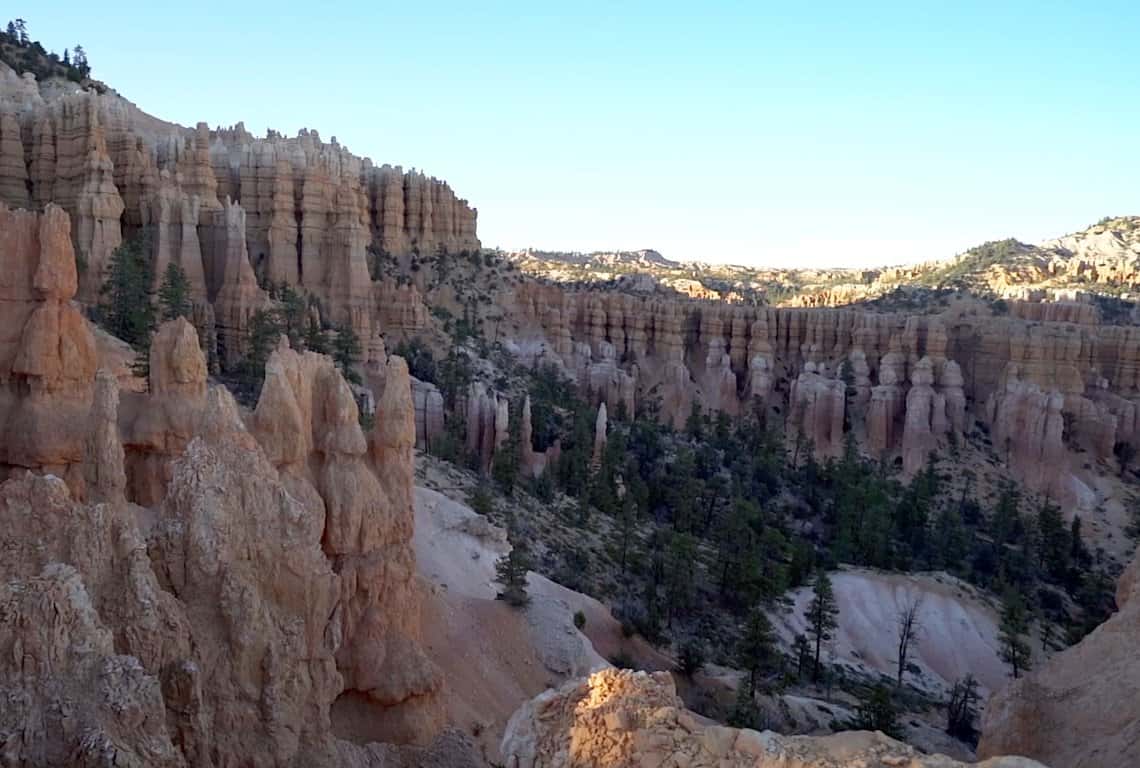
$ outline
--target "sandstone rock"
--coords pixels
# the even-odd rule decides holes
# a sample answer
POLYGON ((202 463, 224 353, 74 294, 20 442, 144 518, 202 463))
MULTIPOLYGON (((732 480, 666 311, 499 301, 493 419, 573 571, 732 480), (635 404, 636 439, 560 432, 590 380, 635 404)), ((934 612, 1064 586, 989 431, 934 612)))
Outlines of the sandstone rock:
POLYGON ((1059 392, 1044 392, 1035 384, 1021 380, 1017 366, 1011 363, 1004 392, 991 398, 988 408, 996 448, 1006 461, 1017 478, 1034 490, 1051 493, 1056 497, 1063 489, 1063 482, 1067 474, 1065 462, 1063 403, 1065 397, 1059 392))
POLYGON ((82 473, 80 469, 87 432, 87 413, 91 402, 96 361, 96 344, 86 321, 68 301, 77 290, 75 259, 71 244, 68 216, 57 206, 49 206, 43 214, 9 210, 0 203, 0 263, 6 265, 0 283, 0 381, 0 418, 6 438, 0 446, 0 463, 54 471, 68 478, 77 492, 82 490, 82 473))
POLYGON ((443 437, 445 431, 443 395, 435 385, 412 378, 412 387, 415 406, 416 432, 416 447, 429 450, 436 446, 438 440, 443 437))
POLYGON ((608 422, 606 405, 603 401, 598 407, 597 414, 595 421, 595 430, 592 453, 592 465, 596 467, 600 466, 603 456, 607 440, 607 430, 608 422))
MULTIPOLYGON (((912 768, 954 768, 966 765, 941 756, 927 756, 880 733, 847 732, 825 737, 782 736, 769 731, 761 732, 705 725, 684 708, 668 673, 648 673, 609 669, 545 692, 523 706, 513 715, 503 739, 502 752, 508 765, 518 768, 540 768, 663 765, 756 768, 832 768, 838 766, 908 766, 912 768)), ((1042 768, 1032 760, 1002 757, 982 764, 990 768, 1042 768)))
POLYGON ((125 501, 126 478, 124 449, 119 435, 118 418, 119 391, 117 381, 109 371, 101 368, 97 373, 94 399, 91 411, 91 425, 85 452, 85 485, 88 498, 98 501, 121 503, 125 501))
POLYGON ((818 373, 814 363, 809 362, 792 386, 788 411, 791 428, 797 430, 804 440, 811 442, 818 453, 825 456, 838 456, 843 448, 845 396, 845 389, 842 381, 826 378, 818 373))
POLYGON ((948 425, 945 415, 945 398, 936 394, 932 386, 934 380, 933 365, 929 357, 924 357, 916 363, 911 373, 911 387, 907 395, 902 448, 904 474, 912 475, 921 469, 936 446, 938 436, 946 431, 948 425))
POLYGON ((1094 765, 1113 766, 1133 765, 1140 761, 1140 742, 1137 738, 1140 670, 1135 663, 1134 640, 1140 630, 1140 603, 1135 598, 1139 558, 1134 560, 1120 583, 1117 595, 1119 611, 1077 644, 1057 654, 991 697, 981 721, 982 737, 978 750, 979 756, 1015 753, 1041 759, 1054 768, 1075 768, 1094 765))

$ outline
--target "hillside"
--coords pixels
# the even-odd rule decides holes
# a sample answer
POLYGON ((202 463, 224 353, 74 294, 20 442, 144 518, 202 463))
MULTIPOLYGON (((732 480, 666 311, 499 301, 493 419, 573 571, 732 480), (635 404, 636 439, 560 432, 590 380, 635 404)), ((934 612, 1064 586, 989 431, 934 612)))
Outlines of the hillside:
POLYGON ((1108 217, 1081 231, 1032 245, 1012 239, 984 243, 952 258, 906 266, 859 269, 769 269, 740 266, 674 262, 666 259, 608 258, 609 254, 581 255, 574 259, 535 250, 509 256, 526 274, 561 283, 603 284, 614 289, 645 293, 679 293, 698 298, 761 303, 777 306, 836 306, 877 299, 898 290, 907 291, 917 287, 935 290, 965 290, 986 298, 1070 298, 1089 293, 1129 299, 1140 287, 1140 216, 1108 217))

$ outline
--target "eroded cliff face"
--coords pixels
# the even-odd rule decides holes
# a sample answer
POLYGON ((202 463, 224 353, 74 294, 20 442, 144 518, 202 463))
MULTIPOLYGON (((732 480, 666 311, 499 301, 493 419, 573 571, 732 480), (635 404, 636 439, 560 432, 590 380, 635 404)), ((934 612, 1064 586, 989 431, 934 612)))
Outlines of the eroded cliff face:
POLYGON ((1119 580, 1116 598, 1119 611, 1077 644, 1053 656, 1036 669, 997 692, 988 703, 983 718, 979 756, 1018 753, 1042 760, 1055 768, 1082 768, 1086 766, 1119 766, 1140 764, 1140 666, 1136 664, 1135 642, 1140 633, 1140 602, 1137 598, 1137 586, 1140 581, 1140 557, 1135 559, 1119 580))
MULTIPOLYGON (((769 731, 759 732, 708 724, 684 708, 668 673, 647 673, 610 669, 540 695, 514 713, 504 737, 501 751, 511 768, 560 768, 569 766, 619 768, 649 765, 719 768, 838 768, 842 766, 907 766, 914 768, 954 768, 966 765, 942 756, 927 756, 879 733, 849 732, 827 737, 785 737, 769 731)), ((992 768, 1041 768, 1040 764, 1020 757, 1002 757, 979 764, 992 768)))
POLYGON ((427 318, 422 299, 414 288, 396 285, 390 274, 372 276, 369 263, 385 255, 407 263, 413 254, 455 253, 479 249, 475 212, 441 180, 389 166, 377 166, 311 130, 289 139, 272 132, 256 139, 241 126, 211 130, 203 123, 191 129, 156 120, 117 95, 35 87, 34 79, 18 78, 6 67, 0 73, 0 201, 14 207, 37 208, 55 202, 71 216, 73 245, 82 265, 78 297, 85 304, 95 304, 111 253, 127 237, 146 231, 158 282, 171 262, 180 265, 187 275, 200 329, 214 316, 232 363, 251 313, 265 303, 258 286, 289 285, 319 300, 333 322, 350 324, 365 340, 383 323, 403 327, 421 327, 427 318))
POLYGON ((4 406, 4 481, 0 486, 0 689, 0 725, 7 759, 27 765, 292 766, 393 766, 418 764, 427 752, 384 747, 372 742, 429 743, 440 731, 440 675, 419 647, 419 601, 412 538, 412 447, 415 437, 411 385, 402 359, 390 358, 373 434, 363 434, 352 393, 329 358, 282 347, 273 354, 260 404, 247 424, 228 391, 207 384, 205 360, 193 325, 181 318, 162 325, 152 341, 149 392, 120 392, 117 377, 99 364, 90 329, 68 299, 78 288, 67 214, 52 205, 42 215, 0 208, 0 261, 3 271, 5 341, 0 396, 4 406))
POLYGON ((512 340, 518 355, 530 364, 555 363, 595 402, 606 402, 611 415, 649 409, 678 428, 684 425, 694 403, 739 417, 750 414, 784 426, 823 455, 838 455, 849 434, 874 458, 897 458, 908 475, 922 467, 932 451, 944 449, 979 421, 990 431, 995 448, 1017 478, 1034 490, 1071 500, 1079 491, 1067 470, 1078 447, 1109 463, 1120 444, 1137 446, 1138 371, 1140 331, 1133 327, 995 316, 976 302, 963 302, 940 314, 922 316, 855 309, 777 309, 580 290, 523 282, 510 300, 519 327, 512 340))

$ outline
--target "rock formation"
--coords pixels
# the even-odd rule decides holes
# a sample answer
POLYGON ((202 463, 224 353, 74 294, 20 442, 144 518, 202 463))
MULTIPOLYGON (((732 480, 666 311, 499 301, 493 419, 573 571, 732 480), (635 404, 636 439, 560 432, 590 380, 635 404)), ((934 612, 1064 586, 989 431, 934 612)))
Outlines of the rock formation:
POLYGON ((0 725, 7 759, 21 765, 223 765, 406 766, 453 749, 457 765, 470 765, 462 738, 425 750, 381 746, 374 741, 427 742, 441 729, 440 674, 420 649, 412 526, 414 409, 406 366, 395 356, 388 361, 372 435, 361 431, 354 395, 329 358, 282 347, 271 356, 261 400, 248 428, 228 391, 207 385, 205 362, 193 325, 181 318, 160 326, 151 343, 149 392, 119 392, 117 377, 105 368, 96 373, 96 348, 86 323, 68 301, 78 284, 67 215, 55 205, 38 214, 0 209, 5 318, 14 326, 2 345, 6 481, 0 484, 0 673, 0 725))
POLYGON ((186 273, 198 315, 216 314, 228 365, 237 359, 249 314, 265 302, 256 285, 289 285, 321 302, 327 320, 351 325, 363 339, 380 326, 402 334, 424 328, 427 308, 415 287, 395 284, 394 275, 369 274, 377 253, 407 262, 413 254, 456 253, 478 249, 475 212, 442 181, 388 166, 379 167, 307 129, 291 140, 273 133, 257 139, 241 127, 211 130, 203 123, 189 129, 154 119, 112 92, 75 91, 12 76, 6 67, 0 82, 0 201, 19 208, 57 203, 71 216, 73 244, 83 266, 78 299, 94 305, 112 252, 127 237, 147 232, 157 282, 170 262, 179 264, 186 273))
MULTIPOLYGON (((769 731, 761 732, 710 725, 686 709, 674 690, 671 674, 622 671, 609 669, 545 692, 523 706, 512 717, 503 740, 502 752, 510 768, 627 767, 654 765, 733 768, 836 768, 840 766, 906 766, 913 768, 961 768, 965 764, 940 756, 926 756, 877 732, 846 732, 827 737, 785 737, 769 731)), ((1024 758, 1002 757, 979 764, 992 768, 1042 768, 1038 763, 1024 758)))
POLYGON ((809 441, 821 455, 836 456, 842 451, 844 423, 845 393, 843 381, 826 378, 818 372, 815 362, 809 362, 792 385, 789 408, 789 418, 791 426, 805 441, 809 441))
POLYGON ((0 279, 0 419, 5 437, 0 446, 0 465, 29 468, 62 476, 77 494, 83 494, 83 462, 89 410, 92 402, 96 357, 94 338, 86 320, 70 302, 79 285, 68 217, 61 208, 50 204, 42 215, 24 211, 12 211, 0 203, 0 264, 4 265, 0 279))
POLYGON ((1079 643, 1053 656, 1020 679, 1013 681, 989 700, 983 718, 979 755, 1023 754, 1043 761, 1054 768, 1082 768, 1086 766, 1119 766, 1140 764, 1140 670, 1135 657, 1135 639, 1140 633, 1140 600, 1136 599, 1140 580, 1140 557, 1135 558, 1118 583, 1116 598, 1119 611, 1079 643))
POLYGON ((561 455, 561 444, 559 440, 540 451, 534 448, 533 427, 531 401, 528 394, 524 400, 521 416, 520 433, 520 464, 525 477, 539 477, 549 468, 553 467, 561 455))

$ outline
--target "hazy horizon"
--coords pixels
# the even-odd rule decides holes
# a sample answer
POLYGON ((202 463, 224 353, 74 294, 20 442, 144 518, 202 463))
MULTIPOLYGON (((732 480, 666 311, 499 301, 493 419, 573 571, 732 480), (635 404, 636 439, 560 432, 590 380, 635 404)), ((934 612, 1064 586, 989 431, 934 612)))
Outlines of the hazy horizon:
POLYGON ((378 162, 416 168, 443 179, 479 210, 479 237, 487 247, 591 252, 653 248, 672 260, 778 267, 866 267, 948 258, 982 241, 1012 237, 1032 243, 1081 229, 1103 217, 1140 212, 1135 126, 1140 123, 1140 53, 1108 35, 1140 22, 1140 8, 1123 2, 1084 8, 1043 7, 1038 3, 958 3, 952 9, 895 2, 858 7, 828 1, 793 9, 779 5, 715 3, 696 13, 678 5, 586 3, 561 13, 537 12, 527 3, 501 3, 489 8, 440 1, 429 12, 411 4, 339 3, 314 12, 266 4, 159 7, 132 0, 109 9, 63 0, 48 16, 23 8, 31 36, 53 51, 83 43, 97 76, 151 114, 180 124, 245 125, 259 135, 269 127, 290 136, 307 126, 378 162))

